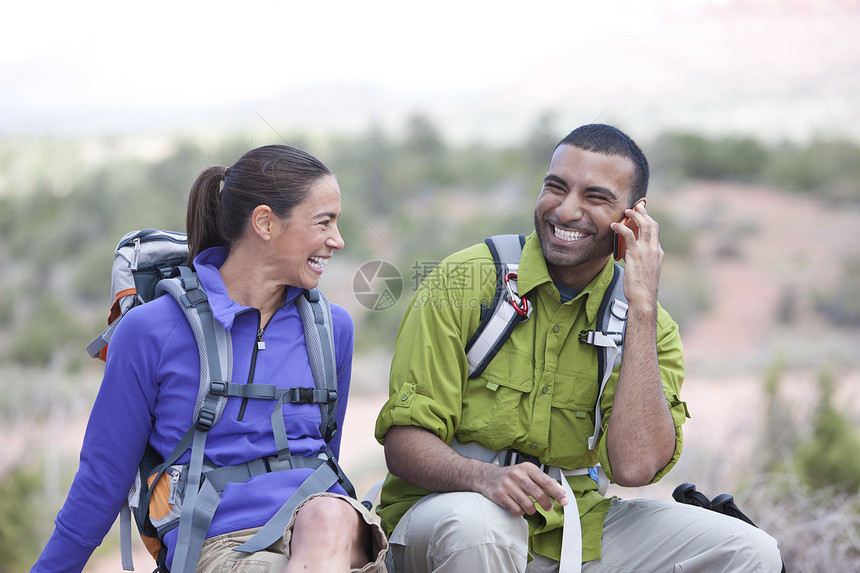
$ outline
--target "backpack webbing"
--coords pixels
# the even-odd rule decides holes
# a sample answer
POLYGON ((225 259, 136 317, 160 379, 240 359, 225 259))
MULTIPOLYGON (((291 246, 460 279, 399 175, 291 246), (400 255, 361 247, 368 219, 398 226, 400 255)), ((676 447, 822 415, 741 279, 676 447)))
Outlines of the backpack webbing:
POLYGON ((504 342, 509 337, 516 325, 528 319, 531 313, 530 306, 523 314, 516 309, 523 303, 518 293, 516 280, 519 262, 525 239, 524 235, 498 235, 485 240, 493 257, 496 273, 496 289, 492 305, 465 347, 469 369, 469 379, 478 377, 495 356, 504 342))
MULTIPOLYGON (((496 289, 492 308, 486 310, 480 325, 465 347, 469 368, 469 378, 477 378, 492 360, 518 324, 529 319, 532 309, 528 306, 525 314, 516 311, 515 306, 521 307, 525 297, 517 292, 516 275, 525 240, 524 235, 496 235, 484 240, 492 254, 496 270, 496 289)), ((581 331, 578 342, 598 346, 598 376, 599 390, 595 408, 595 432, 588 440, 589 449, 595 449, 601 429, 601 416, 600 403, 602 394, 611 373, 621 362, 628 306, 623 291, 623 268, 615 263, 611 281, 605 292, 599 308, 595 331, 581 331)))

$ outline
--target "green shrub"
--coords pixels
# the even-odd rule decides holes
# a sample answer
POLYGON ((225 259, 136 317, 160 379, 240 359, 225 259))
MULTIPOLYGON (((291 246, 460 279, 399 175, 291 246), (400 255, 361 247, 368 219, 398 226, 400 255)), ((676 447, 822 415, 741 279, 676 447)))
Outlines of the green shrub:
POLYGON ((741 137, 727 137, 716 139, 710 139, 701 135, 683 132, 669 132, 659 136, 652 145, 653 149, 651 161, 655 172, 666 171, 669 176, 697 179, 721 179, 751 181, 759 178, 769 158, 769 152, 759 143, 751 138, 741 137))
POLYGON ((40 551, 44 538, 44 523, 47 519, 41 498, 43 483, 40 468, 16 468, 0 480, 0 521, 0 573, 23 573, 32 566, 40 551))
POLYGON ((7 358, 18 364, 28 366, 47 366, 56 352, 70 347, 77 349, 86 344, 85 340, 89 332, 80 322, 75 312, 67 306, 67 300, 57 296, 50 296, 38 305, 34 314, 16 334, 8 351, 7 358))
POLYGON ((796 455, 796 464, 799 472, 812 487, 833 487, 853 495, 860 490, 860 436, 855 425, 841 412, 834 407, 833 402, 834 379, 830 372, 824 370, 819 379, 819 400, 813 420, 813 433, 810 439, 799 448, 796 455))
POLYGON ((792 190, 807 191, 831 200, 842 202, 860 202, 860 145, 846 140, 826 140, 818 139, 804 145, 792 144, 784 144, 775 149, 765 174, 767 180, 792 190))
POLYGON ((843 261, 840 276, 840 280, 833 292, 825 296, 820 294, 816 305, 817 309, 826 316, 832 324, 844 326, 860 326, 860 256, 843 261))

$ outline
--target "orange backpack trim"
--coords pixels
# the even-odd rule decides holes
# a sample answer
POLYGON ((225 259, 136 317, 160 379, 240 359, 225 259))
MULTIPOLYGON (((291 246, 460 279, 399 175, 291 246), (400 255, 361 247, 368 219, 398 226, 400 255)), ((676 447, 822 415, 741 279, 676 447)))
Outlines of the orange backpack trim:
MULTIPOLYGON (((108 325, 112 324, 119 317, 121 312, 120 309, 119 300, 126 296, 137 294, 137 289, 133 287, 118 292, 115 297, 111 306, 107 322, 108 325)), ((106 361, 108 345, 105 345, 100 351, 98 357, 101 361, 106 361)))

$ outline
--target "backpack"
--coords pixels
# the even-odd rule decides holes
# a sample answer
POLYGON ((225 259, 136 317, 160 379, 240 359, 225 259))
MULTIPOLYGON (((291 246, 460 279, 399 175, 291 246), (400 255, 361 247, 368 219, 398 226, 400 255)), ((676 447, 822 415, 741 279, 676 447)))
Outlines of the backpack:
POLYGON ((205 537, 224 488, 231 482, 242 482, 261 473, 304 467, 315 469, 256 536, 236 550, 250 553, 266 548, 282 535, 294 508, 310 494, 325 491, 338 481, 353 498, 356 493, 327 446, 336 432, 337 379, 330 305, 319 289, 307 290, 295 300, 303 325, 315 388, 294 387, 286 389, 264 384, 243 385, 230 383, 232 370, 232 348, 230 336, 213 317, 207 298, 194 272, 184 265, 188 254, 186 238, 183 233, 146 229, 127 233, 117 244, 112 272, 112 303, 107 328, 86 348, 91 356, 105 359, 110 339, 119 322, 129 310, 167 293, 176 300, 192 327, 200 355, 200 382, 192 425, 169 456, 164 460, 148 444, 139 466, 138 474, 120 514, 121 549, 123 569, 132 570, 130 521, 133 514, 141 538, 162 572, 167 572, 165 547, 160 541, 169 530, 179 528, 173 563, 173 573, 193 573, 205 537), (234 466, 215 467, 203 461, 207 432, 218 420, 230 396, 274 401, 272 421, 278 454, 234 466), (320 431, 327 445, 325 454, 309 458, 291 455, 282 416, 274 415, 285 402, 296 404, 317 403, 321 410, 320 431), (191 447, 191 458, 189 464, 177 465, 176 461, 191 447))
MULTIPOLYGON (((477 378, 492 360, 518 324, 529 319, 531 312, 526 295, 520 296, 517 289, 517 271, 525 240, 525 235, 508 234, 489 237, 485 241, 492 255, 496 271, 496 291, 490 308, 482 308, 482 320, 465 347, 469 369, 468 379, 477 378)), ((597 329, 581 331, 577 340, 582 344, 589 344, 598 347, 598 372, 599 390, 595 408, 595 426, 593 435, 587 440, 590 451, 596 447, 601 427, 600 398, 613 369, 621 363, 628 306, 623 290, 623 267, 615 263, 612 278, 599 307, 597 318, 597 329)))

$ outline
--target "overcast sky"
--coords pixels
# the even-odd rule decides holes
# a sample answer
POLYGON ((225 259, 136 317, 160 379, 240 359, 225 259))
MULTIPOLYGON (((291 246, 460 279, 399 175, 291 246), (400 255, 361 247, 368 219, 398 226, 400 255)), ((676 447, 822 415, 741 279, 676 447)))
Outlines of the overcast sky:
POLYGON ((860 0, 436 0, 427 3, 404 0, 237 0, 118 2, 114 0, 30 0, 5 7, 0 42, 0 135, 47 132, 77 134, 149 130, 261 123, 261 116, 284 125, 344 130, 379 120, 397 123, 406 112, 425 111, 447 129, 492 135, 494 129, 523 129, 545 110, 565 110, 565 124, 601 118, 648 130, 669 127, 801 137, 828 132, 860 137, 860 52, 856 30, 860 22, 860 0))
POLYGON ((635 0, 608 2, 574 1, 440 0, 416 2, 392 0, 352 1, 332 0, 295 2, 290 0, 118 2, 114 0, 51 1, 33 0, 6 7, 0 45, 0 111, 6 121, 21 114, 73 113, 76 108, 171 109, 238 103, 270 97, 289 89, 321 82, 354 82, 381 87, 422 99, 480 90, 506 81, 518 72, 575 45, 598 53, 621 35, 647 34, 654 23, 668 15, 689 14, 704 4, 726 4, 728 0, 635 0))

